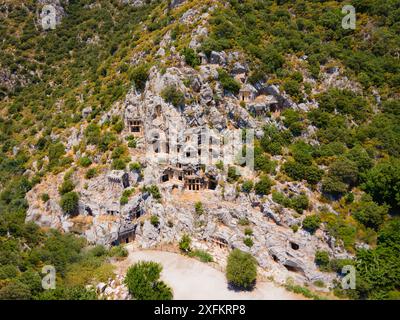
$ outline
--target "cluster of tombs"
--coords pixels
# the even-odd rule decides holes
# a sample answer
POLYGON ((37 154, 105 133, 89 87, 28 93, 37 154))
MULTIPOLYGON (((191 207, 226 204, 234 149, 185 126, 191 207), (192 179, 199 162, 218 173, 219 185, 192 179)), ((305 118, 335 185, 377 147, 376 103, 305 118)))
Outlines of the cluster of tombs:
POLYGON ((194 191, 200 191, 205 189, 214 190, 217 188, 218 182, 217 174, 213 172, 206 172, 204 165, 200 165, 184 164, 179 163, 175 166, 170 165, 162 171, 160 182, 164 183, 169 182, 173 185, 172 186, 177 188, 180 186, 187 190, 194 191))
POLYGON ((145 126, 143 120, 131 114, 126 119, 126 129, 129 133, 137 136, 143 138, 147 158, 151 162, 157 162, 160 173, 160 183, 170 182, 178 187, 182 185, 185 190, 198 191, 206 189, 215 190, 218 184, 216 174, 205 170, 205 167, 210 168, 215 167, 217 162, 222 161, 226 164, 234 163, 242 149, 243 142, 240 130, 230 132, 222 134, 204 127, 189 128, 178 132, 168 124, 166 125, 167 129, 162 130, 154 126, 154 122, 150 125, 145 126))

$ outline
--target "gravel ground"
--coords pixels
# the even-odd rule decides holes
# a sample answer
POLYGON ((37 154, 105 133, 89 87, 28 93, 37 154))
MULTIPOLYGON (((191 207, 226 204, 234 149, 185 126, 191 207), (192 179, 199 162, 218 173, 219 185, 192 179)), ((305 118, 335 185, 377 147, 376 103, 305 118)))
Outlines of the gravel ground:
POLYGON ((118 273, 124 275, 128 267, 136 262, 143 260, 159 262, 163 265, 162 278, 167 284, 173 288, 174 295, 174 299, 201 300, 203 299, 212 300, 224 299, 229 300, 251 300, 255 299, 260 300, 297 300, 304 299, 303 297, 287 291, 271 282, 258 282, 254 290, 250 292, 237 292, 229 289, 226 281, 225 274, 200 261, 177 254, 168 252, 156 251, 134 251, 131 246, 127 246, 130 255, 124 261, 116 263, 118 273))

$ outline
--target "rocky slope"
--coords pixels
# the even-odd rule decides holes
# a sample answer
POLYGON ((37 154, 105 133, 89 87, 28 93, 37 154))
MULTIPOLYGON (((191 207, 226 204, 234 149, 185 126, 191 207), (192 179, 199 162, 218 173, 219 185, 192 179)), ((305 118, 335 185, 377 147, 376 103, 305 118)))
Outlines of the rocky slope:
MULTIPOLYGON (((224 266, 229 251, 235 248, 251 253, 258 261, 261 274, 282 283, 291 277, 298 283, 313 286, 317 283, 332 288, 341 275, 335 272, 322 272, 314 260, 317 252, 326 252, 331 260, 354 259, 355 247, 367 248, 376 241, 376 233, 351 217, 364 193, 359 187, 362 175, 354 172, 357 163, 365 153, 370 162, 393 155, 385 143, 396 140, 384 136, 382 144, 366 130, 359 132, 382 107, 382 101, 396 97, 398 92, 378 83, 366 88, 364 80, 355 76, 339 54, 326 57, 308 55, 302 50, 289 50, 279 56, 271 46, 269 52, 260 52, 262 45, 283 32, 278 20, 287 17, 274 2, 271 10, 277 15, 278 26, 272 33, 260 34, 259 48, 250 31, 244 46, 242 37, 233 38, 230 32, 245 32, 249 22, 260 23, 259 15, 269 14, 250 1, 251 9, 224 1, 121 1, 111 4, 101 1, 82 1, 78 3, 46 0, 38 3, 56 6, 58 32, 65 37, 64 23, 70 27, 75 21, 79 27, 71 28, 73 42, 68 55, 55 54, 51 61, 57 61, 44 79, 50 88, 36 87, 34 76, 41 77, 39 48, 30 48, 32 63, 40 66, 25 77, 21 68, 11 73, 7 68, 0 69, 0 85, 8 92, 34 84, 32 96, 6 98, 2 114, 18 124, 15 143, 4 144, 5 154, 27 158, 22 171, 25 178, 35 182, 24 198, 27 202, 26 221, 33 221, 42 227, 76 233, 86 238, 90 244, 113 245, 130 241, 142 249, 178 242, 185 233, 193 239, 193 247, 211 252, 219 266, 224 266), (242 30, 235 30, 233 20, 221 21, 225 11, 237 6, 246 13, 242 30), (332 164, 358 145, 362 143, 364 153, 352 156, 349 167, 332 168, 332 164), (340 170, 340 188, 332 197, 324 186, 324 180, 340 170), (286 165, 295 162, 314 169, 316 178, 289 172, 286 165), (305 218, 317 215, 327 217, 313 233, 302 225, 305 218), (278 193, 288 199, 307 198, 307 204, 299 209, 276 199, 278 193), (241 162, 244 153, 251 155, 252 149, 256 154, 255 168, 241 162), (111 34, 103 34, 94 27, 92 13, 111 34), (254 134, 254 140, 243 149, 243 133, 254 134), (349 228, 353 238, 349 242, 344 233, 339 227, 349 228), (298 144, 308 154, 297 157, 295 148, 298 144), (321 95, 336 91, 339 97, 322 99, 321 95), (265 187, 262 193, 253 187, 253 183, 265 187), (353 195, 354 206, 343 197, 353 195), (247 181, 253 181, 250 188, 243 190, 247 181), (83 12, 82 21, 76 17, 76 12, 83 12), (133 23, 125 17, 134 14, 133 23), (278 133, 268 140, 273 129, 278 133)), ((6 7, 1 13, 3 18, 10 15, 6 7)), ((9 131, 8 123, 2 120, 1 125, 9 131)), ((34 6, 22 9, 32 14, 34 6)), ((12 53, 11 45, 3 51, 12 53)), ((281 49, 285 42, 274 44, 281 49)))

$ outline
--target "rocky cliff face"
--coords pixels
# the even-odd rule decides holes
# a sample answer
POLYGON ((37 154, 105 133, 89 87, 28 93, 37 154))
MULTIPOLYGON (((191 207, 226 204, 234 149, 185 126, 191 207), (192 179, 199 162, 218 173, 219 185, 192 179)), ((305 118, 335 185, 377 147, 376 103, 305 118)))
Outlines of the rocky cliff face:
MULTIPOLYGON (((311 284, 319 279, 330 286, 336 275, 320 272, 313 259, 317 250, 327 250, 332 258, 343 258, 349 255, 322 230, 313 235, 303 230, 294 232, 291 227, 300 224, 306 214, 302 216, 273 202, 271 196, 263 197, 253 194, 238 193, 238 185, 227 178, 227 167, 236 165, 236 153, 224 159, 225 170, 216 167, 216 163, 222 160, 219 152, 205 167, 200 167, 186 147, 193 147, 195 154, 199 155, 201 150, 198 138, 203 129, 213 129, 218 140, 226 133, 254 129, 257 137, 263 136, 262 127, 267 124, 283 125, 267 113, 278 112, 286 108, 306 111, 318 106, 311 98, 298 105, 278 86, 263 81, 251 87, 247 81, 249 69, 241 52, 211 52, 210 56, 201 55, 202 61, 198 67, 192 68, 185 63, 184 58, 173 45, 170 32, 162 36, 156 55, 159 62, 169 64, 163 68, 152 66, 145 87, 141 92, 133 86, 123 100, 117 103, 107 112, 102 114, 98 124, 104 124, 116 116, 123 118, 124 130, 119 134, 122 140, 134 134, 137 148, 128 150, 132 162, 139 163, 141 168, 114 172, 109 167, 111 159, 98 154, 93 155, 93 165, 103 166, 101 172, 90 180, 84 179, 85 170, 77 169, 73 175, 76 192, 80 194, 78 216, 71 217, 64 214, 59 204, 60 198, 58 188, 62 183, 65 172, 49 176, 29 192, 26 197, 29 204, 27 220, 35 222, 44 227, 50 227, 83 235, 91 243, 109 245, 134 240, 140 247, 149 248, 164 243, 177 243, 184 234, 191 234, 195 247, 211 251, 218 262, 223 266, 229 249, 238 248, 255 256, 265 276, 270 276, 283 283, 288 277, 311 284), (242 87, 238 95, 230 94, 224 90, 219 77, 219 68, 225 69, 238 80, 242 87), (183 94, 185 102, 182 106, 167 101, 163 92, 171 87, 183 94), (245 228, 243 221, 252 229, 252 246, 245 245, 245 228), (161 194, 161 200, 145 188, 151 185, 157 185, 161 194), (176 144, 162 139, 161 134, 176 135, 176 144), (133 190, 127 202, 121 203, 124 191, 129 188, 133 190), (200 215, 195 209, 196 202, 202 202, 203 211, 200 215), (49 193, 50 199, 44 203, 39 197, 44 193, 49 193), (194 137, 194 141, 185 139, 188 135, 194 137), (251 109, 260 114, 251 114, 251 109)), ((200 15, 200 8, 191 8, 182 15, 180 23, 190 25, 195 21, 197 25, 190 32, 189 48, 199 49, 201 39, 208 34, 207 23, 208 11, 200 15)), ((79 146, 87 123, 82 123, 63 138, 68 152, 73 153, 74 146, 79 146)), ((274 188, 279 191, 288 186, 295 195, 304 192, 314 199, 312 206, 323 206, 317 199, 316 191, 304 186, 287 183, 286 187, 278 184, 274 188)), ((148 57, 146 51, 138 51, 131 61, 132 65, 141 65, 148 57)), ((253 179, 256 175, 252 168, 237 167, 243 179, 253 179)), ((43 1, 56 5, 60 19, 64 13, 59 1, 43 1)), ((336 86, 337 76, 327 77, 324 81, 330 85, 336 86)), ((81 114, 85 120, 93 110, 87 106, 81 114)), ((76 164, 84 154, 79 151, 72 155, 76 164)), ((172 1, 171 8, 177 6, 183 1, 172 1)), ((141 5, 142 1, 128 1, 134 5, 141 5)), ((91 151, 92 146, 88 146, 86 152, 91 151)))
MULTIPOLYGON (((27 219, 42 225, 82 234, 92 243, 108 245, 120 242, 125 230, 134 230, 135 241, 140 247, 149 248, 165 243, 177 243, 184 234, 190 234, 194 241, 194 246, 213 252, 217 260, 224 265, 228 249, 238 248, 255 256, 264 274, 282 283, 290 276, 300 282, 312 283, 320 279, 329 285, 336 275, 320 272, 314 262, 316 250, 327 250, 332 257, 347 257, 346 253, 326 240, 328 236, 323 232, 312 235, 302 230, 294 233, 290 226, 301 224, 302 219, 291 210, 283 208, 273 202, 270 197, 262 199, 254 194, 246 195, 237 192, 235 185, 228 182, 226 172, 209 165, 206 172, 214 170, 214 176, 217 182, 213 190, 206 188, 202 191, 190 191, 185 183, 173 177, 166 182, 162 180, 167 168, 190 164, 184 154, 176 154, 171 158, 171 151, 162 148, 154 153, 151 131, 167 133, 174 132, 183 137, 185 132, 198 132, 203 128, 212 127, 222 134, 230 128, 261 128, 262 121, 254 119, 245 108, 241 107, 235 97, 224 97, 218 87, 212 89, 209 80, 210 74, 217 76, 215 64, 205 64, 197 71, 187 67, 169 67, 162 75, 156 67, 152 68, 145 90, 140 93, 133 90, 127 95, 121 108, 111 110, 103 119, 111 118, 115 114, 124 116, 125 128, 121 135, 126 137, 132 134, 131 121, 140 121, 141 133, 136 136, 137 148, 130 153, 133 161, 141 163, 143 172, 127 171, 129 186, 136 190, 125 205, 119 203, 125 188, 122 183, 123 172, 116 173, 106 169, 96 177, 87 182, 83 176, 83 170, 74 173, 75 190, 80 194, 79 216, 71 218, 65 215, 60 208, 57 187, 63 182, 63 173, 49 178, 27 194, 29 205, 27 219), (178 108, 167 102, 161 96, 162 90, 171 85, 180 89, 188 100, 195 102, 182 108, 178 108), (248 225, 253 231, 253 246, 249 247, 244 244, 244 228, 239 221, 248 221, 248 225), (162 195, 162 200, 157 200, 150 193, 139 191, 147 185, 157 185, 162 195), (195 212, 194 203, 201 201, 205 211, 200 215, 195 212), (42 192, 48 193, 51 199, 43 204, 39 197, 42 192), (149 221, 152 216, 158 217, 157 225, 149 221), (222 101, 217 105, 214 96, 219 94, 222 101), (186 79, 191 79, 189 87, 185 86, 186 79)), ((304 191, 311 195, 313 191, 301 186, 288 185, 297 195, 304 191)), ((251 178, 255 173, 242 169, 243 178, 251 178)), ((234 165, 236 161, 232 158, 224 165, 234 165)), ((276 91, 279 95, 278 88, 269 88, 276 91)))

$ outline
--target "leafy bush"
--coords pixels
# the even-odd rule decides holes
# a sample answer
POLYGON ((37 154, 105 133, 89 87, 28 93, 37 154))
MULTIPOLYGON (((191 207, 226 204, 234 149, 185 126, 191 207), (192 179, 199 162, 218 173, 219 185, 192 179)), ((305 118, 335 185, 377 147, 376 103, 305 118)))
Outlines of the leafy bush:
POLYGON ((243 182, 241 188, 242 192, 246 193, 250 193, 253 189, 254 185, 253 181, 249 180, 247 180, 243 182))
POLYGON ((254 189, 256 194, 262 196, 269 194, 272 186, 273 184, 269 177, 267 176, 262 176, 259 181, 255 184, 254 189))
POLYGON ((322 271, 329 271, 329 266, 330 260, 329 253, 326 251, 316 251, 314 260, 315 262, 322 271))
POLYGON ((249 220, 246 218, 241 218, 238 220, 238 224, 242 226, 246 226, 250 224, 249 220))
POLYGON ((388 161, 383 161, 379 163, 365 174, 365 181, 362 185, 363 189, 372 196, 373 200, 380 204, 384 204, 385 203, 389 205, 394 209, 400 208, 400 161, 397 159, 392 159, 388 161))
POLYGON ((254 243, 253 240, 249 237, 245 237, 243 240, 243 242, 246 246, 251 247, 255 244, 254 243))
POLYGON ((161 264, 153 262, 140 261, 129 268, 126 275, 125 279, 125 283, 127 286, 130 293, 137 300, 171 300, 173 297, 172 289, 165 284, 164 282, 159 280, 162 269, 161 264))
POLYGON ((161 95, 163 99, 167 102, 172 104, 173 106, 178 107, 182 106, 184 104, 185 100, 184 94, 177 89, 176 87, 171 85, 172 86, 168 86, 162 90, 161 95))
POLYGON ((305 217, 305 218, 302 223, 303 228, 311 233, 315 233, 315 232, 319 227, 321 223, 321 220, 319 216, 317 215, 312 215, 305 217))
POLYGON ((96 176, 97 172, 96 168, 91 168, 89 169, 88 169, 85 175, 86 180, 87 179, 90 179, 96 176))
POLYGON ((187 253, 191 251, 190 244, 191 246, 191 237, 190 239, 189 235, 185 234, 186 235, 183 235, 179 243, 179 247, 182 252, 187 253))
POLYGON ((145 87, 146 81, 148 80, 149 72, 149 65, 145 64, 142 64, 137 67, 134 68, 130 73, 130 77, 131 81, 135 84, 136 89, 140 90, 142 92, 145 87))
POLYGON ((161 194, 158 187, 155 185, 150 185, 152 186, 147 186, 143 187, 143 192, 147 192, 151 194, 152 195, 154 199, 158 200, 161 199, 161 194))
POLYGON ((86 138, 88 144, 91 144, 96 145, 100 142, 101 130, 100 128, 97 124, 93 123, 92 123, 87 126, 87 127, 84 134, 86 138))
POLYGON ((239 83, 233 78, 223 69, 218 69, 219 80, 224 90, 231 92, 234 94, 238 94, 241 87, 240 83, 239 83))
POLYGON ((388 206, 380 206, 374 202, 369 199, 365 199, 365 200, 355 205, 356 207, 353 214, 356 220, 365 226, 372 229, 377 230, 382 226, 384 222, 387 217, 388 211, 388 206))
POLYGON ((229 165, 228 171, 228 175, 227 173, 228 178, 228 182, 232 183, 238 180, 240 176, 241 175, 237 174, 237 170, 236 167, 230 166, 229 165))
POLYGON ((58 190, 61 196, 62 195, 63 195, 70 192, 74 190, 75 186, 71 179, 65 179, 62 184, 59 188, 58 190))
POLYGON ((111 165, 111 168, 114 170, 125 170, 126 168, 126 163, 123 159, 117 158, 119 159, 114 159, 111 165))
POLYGON ((216 167, 218 170, 223 170, 224 168, 224 164, 220 159, 218 162, 217 160, 216 167))
POLYGON ((273 192, 272 197, 273 201, 280 204, 285 207, 294 209, 295 210, 300 214, 309 207, 309 202, 308 197, 304 194, 302 194, 290 197, 286 197, 283 193, 275 192, 273 192))
POLYGON ((50 198, 50 197, 47 193, 43 193, 42 195, 41 193, 41 199, 43 202, 47 202, 50 198))
POLYGON ((204 210, 202 202, 196 202, 195 205, 195 210, 196 214, 201 215, 204 213, 204 210))
POLYGON ((159 219, 159 217, 155 215, 152 215, 150 219, 151 224, 155 227, 158 227, 160 222, 159 219))
POLYGON ((229 283, 234 286, 238 288, 247 290, 251 289, 254 285, 256 280, 257 274, 257 263, 254 257, 249 254, 239 250, 240 249, 235 249, 229 254, 228 258, 226 270, 226 276, 229 283))
POLYGON ((70 215, 74 215, 78 214, 78 210, 79 196, 76 192, 69 192, 64 194, 63 194, 60 201, 60 205, 64 213, 70 215))
POLYGON ((119 245, 117 246, 115 246, 110 249, 109 254, 112 257, 114 257, 118 259, 122 259, 128 256, 128 251, 123 246, 119 245))
POLYGON ((88 157, 83 157, 79 159, 79 162, 80 166, 85 167, 83 168, 89 167, 92 163, 91 159, 88 157))
POLYGON ((185 59, 185 62, 192 67, 195 67, 199 65, 200 64, 200 60, 195 51, 191 48, 184 48, 182 51, 182 53, 185 59))
POLYGON ((32 297, 31 291, 27 285, 17 280, 14 280, 4 286, 0 289, 0 300, 30 300, 32 297))
POLYGON ((189 256, 192 257, 198 258, 200 261, 206 263, 213 262, 213 257, 207 252, 203 250, 202 250, 197 249, 190 252, 189 251, 189 256))
POLYGON ((129 198, 126 196, 121 196, 120 200, 120 204, 122 205, 126 205, 129 201, 129 198))

